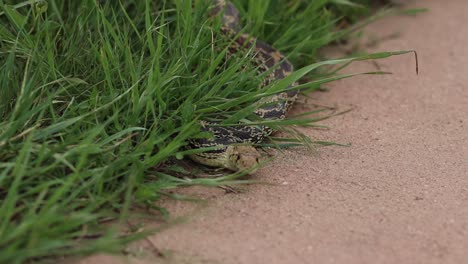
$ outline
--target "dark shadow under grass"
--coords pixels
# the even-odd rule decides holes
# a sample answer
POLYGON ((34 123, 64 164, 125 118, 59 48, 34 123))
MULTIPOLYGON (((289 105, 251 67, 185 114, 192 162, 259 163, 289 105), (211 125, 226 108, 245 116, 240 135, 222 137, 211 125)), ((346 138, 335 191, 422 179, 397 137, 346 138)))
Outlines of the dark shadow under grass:
MULTIPOLYGON (((237 181, 234 176, 216 179, 190 180, 179 179, 159 170, 169 159, 183 156, 188 139, 200 136, 199 120, 228 120, 234 124, 249 115, 235 114, 262 97, 283 91, 292 83, 324 66, 344 65, 356 60, 382 58, 407 52, 389 52, 310 64, 315 60, 318 49, 342 36, 336 33, 335 26, 342 15, 350 16, 363 10, 345 1, 289 1, 234 1, 241 11, 246 31, 269 42, 286 54, 299 69, 289 77, 258 90, 259 78, 249 64, 252 52, 225 60, 225 53, 230 41, 219 37, 219 22, 207 16, 209 1, 129 1, 98 1, 94 0, 74 1, 40 0, 23 2, 0 0, 0 263, 21 263, 46 257, 119 250, 123 244, 139 236, 122 236, 101 224, 102 219, 128 219, 131 205, 152 205, 166 189, 196 184, 215 186, 237 181)), ((320 75, 324 78, 298 86, 303 90, 314 90, 324 83, 353 75, 320 75)), ((309 120, 287 120, 268 124, 280 129, 288 125, 306 125, 319 119, 309 120)))

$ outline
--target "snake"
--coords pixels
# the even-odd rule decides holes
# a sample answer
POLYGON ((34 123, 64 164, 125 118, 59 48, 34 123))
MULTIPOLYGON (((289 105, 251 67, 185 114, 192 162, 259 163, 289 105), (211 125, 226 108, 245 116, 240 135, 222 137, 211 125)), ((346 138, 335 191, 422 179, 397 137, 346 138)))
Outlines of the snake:
MULTIPOLYGON (((190 148, 202 148, 211 147, 216 149, 189 155, 191 159, 198 163, 212 167, 224 168, 233 171, 247 171, 254 172, 262 160, 262 156, 254 145, 261 143, 274 132, 270 127, 263 125, 257 125, 239 124, 235 126, 217 126, 212 123, 202 121, 201 130, 209 133, 212 137, 190 140, 190 148)), ((259 74, 266 73, 260 89, 273 82, 284 78, 292 73, 294 69, 292 64, 281 52, 265 42, 240 31, 240 12, 232 2, 223 0, 213 0, 209 16, 221 16, 221 28, 220 33, 228 37, 233 38, 227 52, 228 56, 247 48, 253 49, 252 62, 259 74)), ((256 107, 253 114, 264 120, 280 120, 284 119, 290 107, 297 98, 298 91, 294 89, 287 89, 287 91, 264 97, 255 103, 256 107)))

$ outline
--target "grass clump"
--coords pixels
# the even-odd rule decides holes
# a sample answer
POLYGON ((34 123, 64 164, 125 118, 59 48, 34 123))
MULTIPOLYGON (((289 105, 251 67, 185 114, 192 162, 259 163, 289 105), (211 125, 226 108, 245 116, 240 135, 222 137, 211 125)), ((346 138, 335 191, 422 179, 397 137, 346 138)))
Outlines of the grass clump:
MULTIPOLYGON (((227 178, 193 181, 176 178, 159 170, 170 158, 183 157, 188 138, 200 137, 199 120, 225 120, 236 122, 248 115, 234 115, 262 96, 284 90, 292 83, 322 65, 346 64, 357 58, 324 62, 305 67, 286 79, 270 85, 260 92, 257 88, 260 81, 253 70, 244 67, 252 54, 224 60, 229 41, 217 37, 220 25, 208 16, 209 1, 161 1, 141 0, 101 1, 91 0, 77 1, 37 0, 23 2, 0 0, 0 263, 21 263, 39 258, 117 250, 132 237, 120 236, 101 225, 101 220, 111 218, 128 219, 131 205, 142 204, 153 206, 163 190, 190 184, 220 185, 227 178)), ((346 1, 289 1, 257 1, 237 0, 247 31, 271 43, 286 54, 298 67, 310 64, 315 58, 318 49, 336 39, 335 24, 341 15, 330 11, 333 6, 354 13, 346 1)), ((348 76, 329 77, 303 85, 299 88, 314 89, 323 83, 348 76)), ((388 52, 357 59, 379 58, 394 55, 388 52)))

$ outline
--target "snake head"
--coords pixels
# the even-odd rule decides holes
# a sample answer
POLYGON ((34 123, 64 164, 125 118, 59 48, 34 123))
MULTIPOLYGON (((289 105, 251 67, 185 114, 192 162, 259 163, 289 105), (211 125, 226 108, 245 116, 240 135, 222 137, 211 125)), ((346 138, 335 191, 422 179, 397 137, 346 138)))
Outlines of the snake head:
POLYGON ((258 166, 261 161, 262 156, 257 149, 251 146, 243 146, 229 145, 226 151, 227 157, 226 168, 236 171, 252 170, 251 173, 255 172, 257 168, 253 169, 253 168, 258 166))

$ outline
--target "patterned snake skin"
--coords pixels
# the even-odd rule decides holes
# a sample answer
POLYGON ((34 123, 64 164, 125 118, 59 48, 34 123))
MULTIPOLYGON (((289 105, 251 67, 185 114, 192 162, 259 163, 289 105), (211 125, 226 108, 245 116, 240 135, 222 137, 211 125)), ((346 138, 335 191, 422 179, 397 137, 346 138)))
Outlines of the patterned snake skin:
MULTIPOLYGON (((202 122, 202 130, 212 133, 213 137, 205 139, 195 139, 191 141, 190 148, 213 147, 218 147, 216 150, 190 155, 190 158, 199 163, 210 166, 226 168, 235 171, 249 170, 253 171, 256 167, 261 159, 261 154, 251 145, 260 143, 274 131, 266 126, 258 125, 247 125, 228 127, 212 126, 207 122, 202 122)), ((263 82, 264 85, 283 78, 290 74, 293 70, 293 66, 279 51, 267 44, 249 35, 239 33, 239 12, 232 3, 221 0, 213 0, 214 7, 211 10, 211 16, 222 15, 222 26, 221 33, 229 37, 235 38, 232 45, 228 51, 232 53, 241 48, 253 48, 254 53, 253 62, 256 66, 259 74, 269 71, 270 73, 263 82)), ((298 92, 296 90, 277 94, 263 98, 255 104, 259 106, 253 113, 265 120, 279 120, 284 119, 290 105, 295 101, 298 92)))

